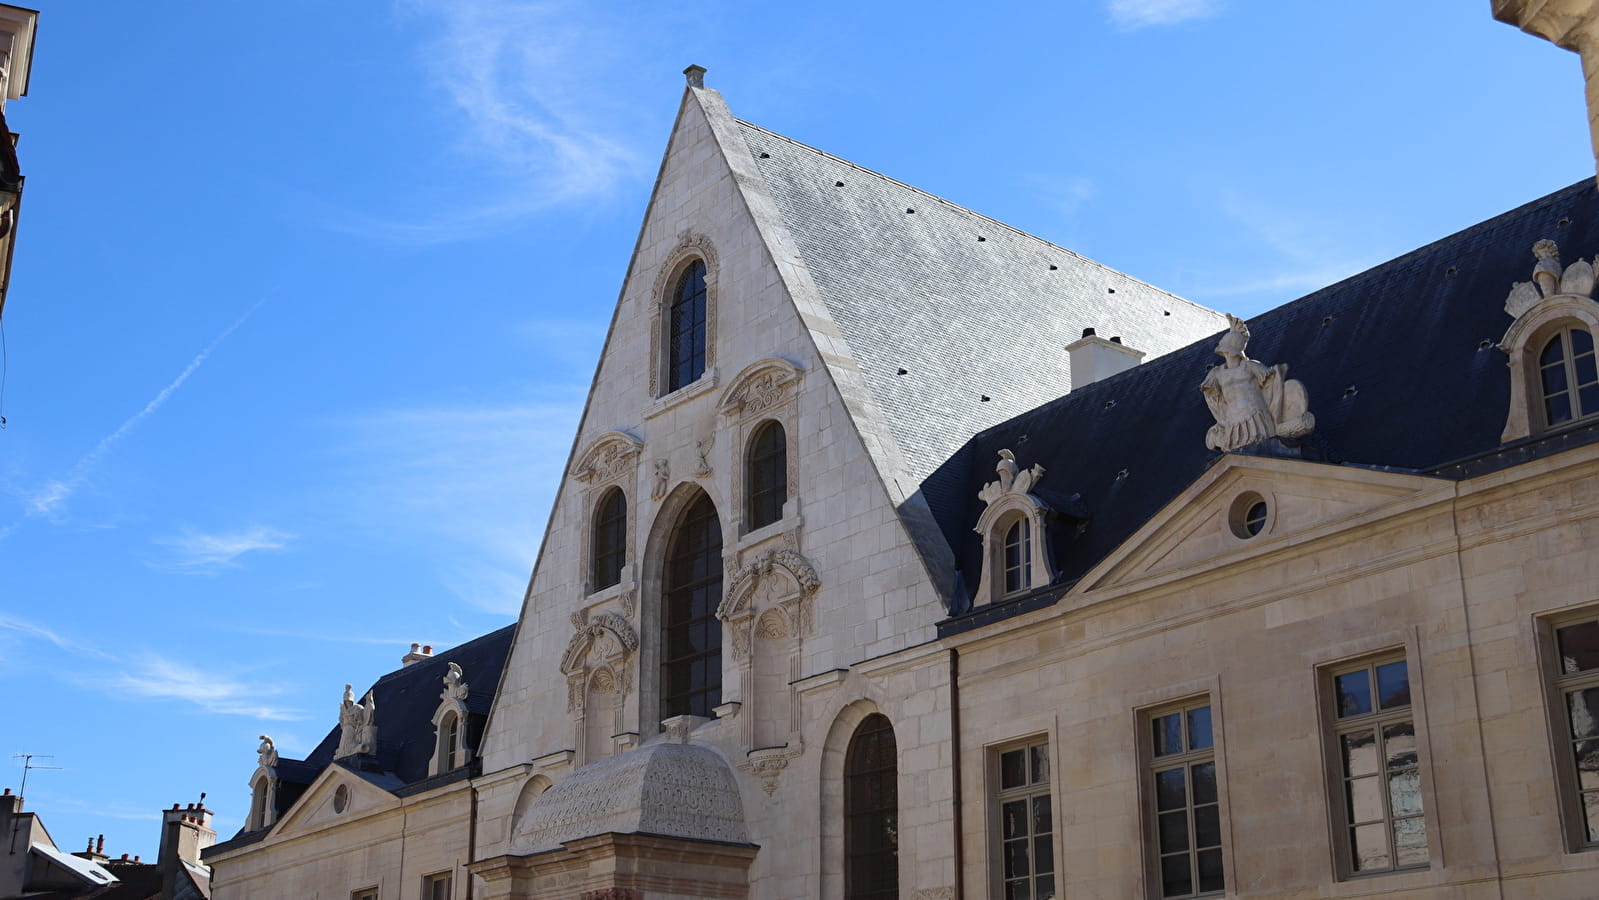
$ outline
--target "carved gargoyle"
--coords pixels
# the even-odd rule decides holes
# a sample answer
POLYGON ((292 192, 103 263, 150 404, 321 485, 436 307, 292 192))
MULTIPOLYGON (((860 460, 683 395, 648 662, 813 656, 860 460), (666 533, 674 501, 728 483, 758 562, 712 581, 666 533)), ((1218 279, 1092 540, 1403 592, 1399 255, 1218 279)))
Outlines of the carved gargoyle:
POLYGON ((1512 316, 1518 318, 1541 301, 1557 295, 1572 295, 1589 298, 1595 285, 1595 271, 1592 264, 1580 259, 1562 269, 1558 245, 1553 240, 1543 239, 1534 244, 1532 250, 1536 260, 1531 282, 1514 283, 1505 303, 1505 311, 1512 316))
POLYGON ((1247 325, 1241 320, 1228 315, 1229 329, 1221 338, 1215 351, 1225 361, 1208 372, 1200 387, 1216 423, 1207 430, 1206 445, 1211 449, 1229 452, 1274 438, 1300 438, 1313 430, 1316 421, 1308 409, 1308 400, 1303 383, 1286 377, 1287 364, 1266 365, 1247 357, 1245 352, 1250 335, 1247 325))

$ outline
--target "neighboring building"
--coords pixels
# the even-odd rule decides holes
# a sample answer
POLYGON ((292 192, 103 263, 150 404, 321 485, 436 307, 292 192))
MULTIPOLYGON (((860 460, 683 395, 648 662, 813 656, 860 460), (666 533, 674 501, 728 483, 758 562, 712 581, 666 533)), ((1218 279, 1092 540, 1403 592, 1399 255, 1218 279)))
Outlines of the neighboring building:
POLYGON ((338 726, 305 761, 282 760, 264 739, 248 828, 210 850, 217 899, 645 898, 1458 897, 1599 897, 1599 303, 1594 300, 1599 198, 1588 179, 1248 321, 1231 320, 957 206, 734 118, 693 67, 518 624, 437 656, 417 654, 359 698, 347 687, 338 726))
POLYGON ((0 865, 0 900, 183 900, 207 900, 211 897, 209 869, 200 862, 200 852, 215 842, 215 832, 211 829, 212 811, 197 803, 164 811, 159 854, 156 863, 143 863, 138 857, 113 859, 104 854, 104 837, 91 841, 84 851, 69 853, 59 848, 35 813, 23 812, 23 798, 7 789, 0 796, 0 839, 6 842, 0 865))
POLYGON ((5 102, 27 95, 38 12, 33 10, 0 3, 0 316, 3 316, 8 290, 24 179, 17 159, 16 146, 18 135, 10 131, 5 124, 5 102))

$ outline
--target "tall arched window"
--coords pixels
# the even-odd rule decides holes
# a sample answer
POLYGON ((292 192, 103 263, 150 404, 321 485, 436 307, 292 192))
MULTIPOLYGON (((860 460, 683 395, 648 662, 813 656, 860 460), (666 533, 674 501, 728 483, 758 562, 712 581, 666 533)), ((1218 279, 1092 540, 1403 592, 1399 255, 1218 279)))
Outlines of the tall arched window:
POLYGON ((1548 340, 1539 356, 1540 384, 1546 425, 1552 427, 1572 420, 1599 413, 1599 374, 1592 335, 1582 327, 1569 327, 1561 330, 1548 340))
POLYGON ((625 560, 627 521, 627 506, 625 496, 619 488, 610 488, 602 498, 595 512, 593 523, 592 562, 592 591, 618 584, 625 560))
POLYGON ((662 719, 685 714, 709 717, 721 702, 721 622, 714 616, 722 594, 722 537, 717 512, 709 497, 702 494, 683 514, 669 544, 665 564, 662 615, 661 713, 662 719))
POLYGON ((782 425, 775 421, 767 421, 759 427, 750 441, 747 460, 747 514, 746 527, 750 530, 758 529, 781 519, 787 498, 786 434, 782 425))
POLYGON ((1024 590, 1028 587, 1028 569, 1031 563, 1030 548, 1029 521, 1024 517, 1016 520, 1006 532, 1003 544, 1004 592, 1008 594, 1024 590))
POLYGON ((456 768, 460 743, 460 719, 454 712, 447 714, 439 726, 438 768, 440 773, 447 772, 456 768))
POLYGON ((668 391, 675 391, 699 379, 706 367, 706 268, 704 262, 695 260, 681 277, 670 303, 667 329, 668 345, 667 377, 668 391))
POLYGON ((845 900, 894 900, 898 897, 897 826, 897 749, 892 726, 885 716, 873 713, 862 721, 852 737, 846 754, 844 775, 845 855, 845 900))

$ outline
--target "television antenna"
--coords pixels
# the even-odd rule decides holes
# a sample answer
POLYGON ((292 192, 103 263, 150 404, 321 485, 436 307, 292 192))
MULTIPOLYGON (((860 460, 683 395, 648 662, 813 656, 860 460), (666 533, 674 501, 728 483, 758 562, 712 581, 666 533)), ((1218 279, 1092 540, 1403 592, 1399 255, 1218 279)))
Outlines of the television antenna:
POLYGON ((54 758, 54 755, 18 753, 13 755, 13 758, 19 758, 23 760, 24 774, 19 792, 20 796, 26 797, 26 785, 29 772, 34 769, 49 770, 59 770, 63 768, 58 766, 33 764, 32 759, 45 759, 54 758))

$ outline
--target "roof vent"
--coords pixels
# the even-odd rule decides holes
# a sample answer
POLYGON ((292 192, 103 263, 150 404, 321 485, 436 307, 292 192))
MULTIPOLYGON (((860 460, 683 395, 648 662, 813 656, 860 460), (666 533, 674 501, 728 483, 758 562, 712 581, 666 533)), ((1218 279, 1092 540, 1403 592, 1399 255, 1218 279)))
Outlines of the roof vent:
POLYGON ((1071 384, 1069 388, 1074 390, 1083 386, 1109 377, 1138 365, 1146 354, 1125 345, 1119 336, 1107 340, 1096 335, 1094 327, 1083 328, 1083 337, 1065 347, 1069 355, 1071 384))
POLYGON ((840 188, 844 186, 844 182, 840 181, 835 181, 835 187, 840 187, 840 188))
POLYGON ((1050 271, 1056 271, 1058 268, 1058 266, 1054 264, 1050 264, 1048 267, 1050 271))

